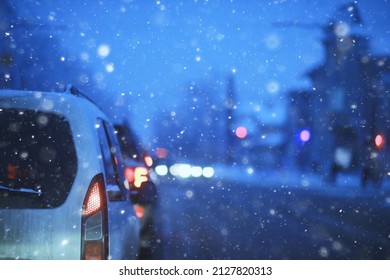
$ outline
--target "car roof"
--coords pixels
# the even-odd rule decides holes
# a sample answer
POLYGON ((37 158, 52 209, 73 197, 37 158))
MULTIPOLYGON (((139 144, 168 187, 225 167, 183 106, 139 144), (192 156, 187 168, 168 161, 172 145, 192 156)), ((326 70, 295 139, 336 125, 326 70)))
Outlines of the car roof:
POLYGON ((80 113, 86 110, 91 114, 100 116, 105 119, 108 119, 104 113, 93 101, 93 100, 72 85, 68 85, 64 91, 65 92, 51 92, 35 90, 4 89, 0 89, 0 103, 2 107, 0 109, 7 108, 14 108, 19 107, 24 108, 35 107, 35 109, 50 112, 55 112, 63 114, 70 110, 71 107, 75 106, 77 107, 82 106, 82 110, 80 113))

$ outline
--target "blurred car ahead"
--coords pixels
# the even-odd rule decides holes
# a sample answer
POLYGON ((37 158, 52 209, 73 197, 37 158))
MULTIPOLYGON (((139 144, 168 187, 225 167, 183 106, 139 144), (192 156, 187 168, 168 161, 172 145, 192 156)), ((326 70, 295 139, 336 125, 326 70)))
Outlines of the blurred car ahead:
POLYGON ((118 139, 122 154, 124 159, 125 167, 124 173, 131 191, 135 191, 136 201, 139 202, 134 205, 138 218, 141 220, 141 232, 140 255, 141 258, 149 258, 150 256, 155 237, 155 225, 154 216, 157 198, 157 191, 155 182, 153 181, 154 173, 152 166, 153 166, 153 158, 146 152, 138 138, 128 123, 124 122, 120 124, 114 124, 115 131, 118 139))
POLYGON ((77 95, 82 94, 69 85, 64 93, 0 90, 0 259, 134 259, 138 258, 140 223, 133 208, 129 191, 125 186, 122 158, 113 127, 106 115, 87 99, 77 95))

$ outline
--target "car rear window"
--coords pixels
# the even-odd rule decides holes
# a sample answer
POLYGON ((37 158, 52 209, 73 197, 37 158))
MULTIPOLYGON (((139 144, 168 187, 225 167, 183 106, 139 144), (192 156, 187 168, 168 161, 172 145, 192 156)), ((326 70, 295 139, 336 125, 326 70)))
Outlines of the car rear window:
POLYGON ((0 208, 52 208, 60 206, 67 198, 76 175, 77 167, 77 160, 74 143, 69 123, 63 116, 51 113, 29 110, 0 109, 0 208))

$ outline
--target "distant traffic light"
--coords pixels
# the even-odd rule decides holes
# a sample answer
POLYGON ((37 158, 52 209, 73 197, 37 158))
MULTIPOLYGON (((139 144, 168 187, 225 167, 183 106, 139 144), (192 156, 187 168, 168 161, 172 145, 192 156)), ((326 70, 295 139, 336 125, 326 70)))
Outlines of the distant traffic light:
POLYGON ((385 140, 383 135, 379 134, 378 133, 375 137, 375 146, 379 149, 383 147, 385 143, 385 140))
POLYGON ((238 126, 240 127, 237 127, 235 133, 238 138, 243 139, 247 136, 248 133, 246 127, 242 126, 238 126))
POLYGON ((299 135, 299 139, 303 142, 308 142, 310 140, 311 136, 310 131, 306 129, 305 129, 301 131, 300 131, 299 135))

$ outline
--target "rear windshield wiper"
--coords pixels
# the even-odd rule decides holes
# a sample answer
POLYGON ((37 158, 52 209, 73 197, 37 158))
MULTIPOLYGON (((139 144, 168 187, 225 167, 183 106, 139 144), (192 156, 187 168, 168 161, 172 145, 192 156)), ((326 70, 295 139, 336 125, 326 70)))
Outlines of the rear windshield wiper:
POLYGON ((3 186, 0 185, 0 191, 5 191, 11 193, 27 195, 41 196, 43 194, 41 191, 33 190, 35 189, 25 188, 11 188, 3 186))

